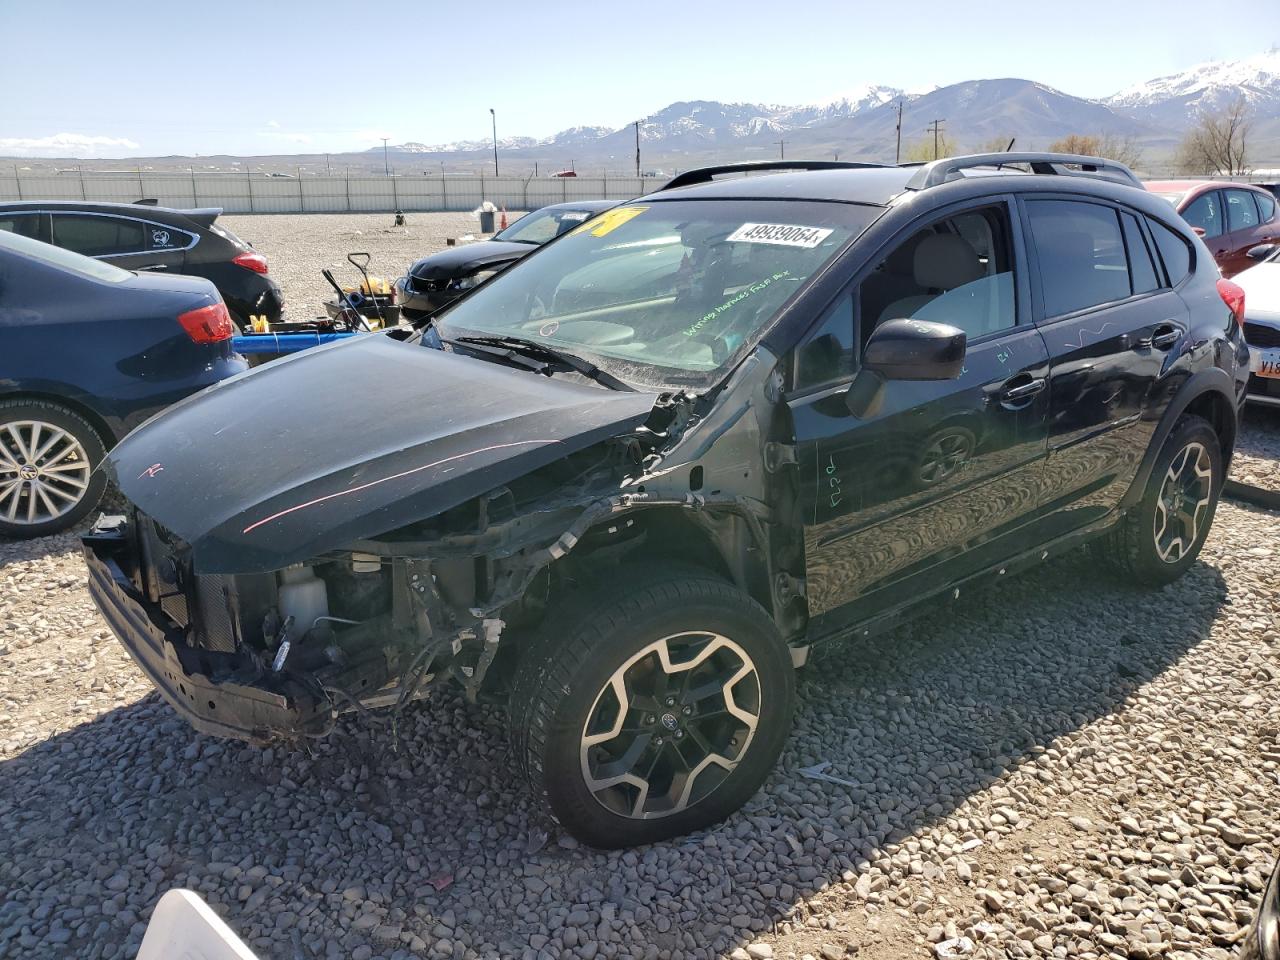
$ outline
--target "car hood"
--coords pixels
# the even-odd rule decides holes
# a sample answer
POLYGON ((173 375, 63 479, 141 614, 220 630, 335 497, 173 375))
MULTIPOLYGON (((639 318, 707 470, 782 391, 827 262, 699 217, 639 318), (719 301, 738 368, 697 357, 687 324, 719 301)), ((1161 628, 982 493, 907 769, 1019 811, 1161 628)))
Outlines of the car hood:
POLYGON ((1255 265, 1234 276, 1231 280, 1245 290, 1245 315, 1247 320, 1280 321, 1280 263, 1264 262, 1255 265))
POLYGON ((410 275, 421 279, 436 280, 464 276, 481 269, 507 263, 521 258, 537 249, 536 245, 512 242, 488 240, 450 248, 415 262, 409 270, 410 275))
POLYGON ((638 427, 650 413, 657 395, 610 391, 395 340, 375 334, 308 350, 241 375, 173 406, 130 434, 103 462, 124 493, 136 506, 190 545, 197 573, 246 573, 276 569, 427 518, 594 443, 638 427))

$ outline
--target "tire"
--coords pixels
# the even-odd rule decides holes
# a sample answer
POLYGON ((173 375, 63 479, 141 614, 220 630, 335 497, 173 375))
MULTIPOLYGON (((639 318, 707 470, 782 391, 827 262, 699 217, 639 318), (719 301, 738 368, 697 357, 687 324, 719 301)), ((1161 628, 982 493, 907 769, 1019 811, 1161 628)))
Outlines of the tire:
POLYGON ((1201 417, 1189 415, 1179 420, 1157 456, 1141 500, 1111 531, 1098 541, 1098 552, 1135 581, 1152 586, 1168 584, 1183 575, 1195 561, 1210 530, 1223 485, 1224 475, 1219 439, 1213 427, 1201 417), (1179 486, 1183 489, 1181 497, 1176 496, 1179 486))
POLYGON ((12 400, 0 402, 0 535, 22 539, 45 536, 71 528, 99 504, 106 486, 106 476, 95 469, 107 452, 102 439, 93 426, 78 413, 60 405, 42 400, 12 400))
POLYGON ((795 679, 789 651, 770 616, 749 596, 705 570, 622 567, 601 588, 586 587, 546 621, 521 660, 509 705, 510 736, 518 767, 561 825, 580 841, 597 848, 620 848, 664 840, 716 823, 740 808, 758 789, 775 764, 789 734, 795 699, 795 679), (662 649, 672 670, 663 670, 662 649), (632 709, 618 709, 624 696, 632 709))

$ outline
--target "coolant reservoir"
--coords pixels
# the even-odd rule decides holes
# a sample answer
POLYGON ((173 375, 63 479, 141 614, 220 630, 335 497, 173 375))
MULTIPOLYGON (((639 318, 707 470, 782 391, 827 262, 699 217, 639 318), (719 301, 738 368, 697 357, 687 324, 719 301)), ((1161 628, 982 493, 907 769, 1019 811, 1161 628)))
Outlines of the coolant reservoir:
POLYGON ((281 619, 294 618, 294 625, 291 635, 301 638, 310 630, 317 618, 328 616, 327 589, 324 581, 317 577, 312 566, 299 564, 285 568, 279 573, 280 585, 278 593, 278 605, 281 619))

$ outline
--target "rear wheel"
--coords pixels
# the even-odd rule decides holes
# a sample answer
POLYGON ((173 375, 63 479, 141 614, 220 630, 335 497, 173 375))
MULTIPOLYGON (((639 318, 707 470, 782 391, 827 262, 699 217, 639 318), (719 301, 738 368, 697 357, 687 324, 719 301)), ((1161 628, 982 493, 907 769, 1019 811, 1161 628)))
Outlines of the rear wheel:
POLYGON ((623 569, 612 581, 620 586, 594 591, 549 620, 520 664, 510 703, 511 736, 518 763, 561 824, 578 839, 599 848, 627 847, 680 835, 724 819, 749 799, 775 764, 789 731, 794 704, 794 671, 788 650, 770 617, 750 597, 707 572, 667 570, 654 576, 623 569))
POLYGON ((100 502, 106 484, 105 477, 93 470, 105 455, 105 446, 95 429, 80 414, 52 402, 28 400, 0 401, 0 534, 21 539, 42 536, 68 529, 87 514, 100 502))
POLYGON ((1098 545, 1104 556, 1143 584, 1162 585, 1178 578, 1194 563, 1210 530, 1223 482, 1222 456, 1218 436, 1206 419, 1187 415, 1176 424, 1155 462, 1141 501, 1098 545))

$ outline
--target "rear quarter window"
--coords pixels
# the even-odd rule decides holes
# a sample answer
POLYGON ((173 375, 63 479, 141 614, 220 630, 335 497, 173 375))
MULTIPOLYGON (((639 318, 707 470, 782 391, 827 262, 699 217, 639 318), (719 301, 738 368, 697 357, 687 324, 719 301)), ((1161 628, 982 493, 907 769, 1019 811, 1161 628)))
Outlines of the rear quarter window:
POLYGON ((1177 286, 1189 275, 1191 267, 1191 248, 1187 241, 1177 232, 1154 219, 1147 218, 1148 225, 1157 247, 1170 286, 1177 286))

